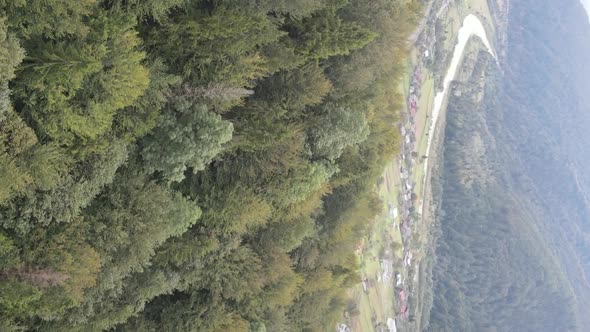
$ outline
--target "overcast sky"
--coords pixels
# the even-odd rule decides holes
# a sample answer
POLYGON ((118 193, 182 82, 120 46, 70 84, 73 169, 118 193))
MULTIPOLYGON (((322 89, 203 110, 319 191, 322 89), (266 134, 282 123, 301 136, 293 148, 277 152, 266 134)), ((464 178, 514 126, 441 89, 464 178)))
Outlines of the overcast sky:
POLYGON ((582 3, 586 9, 586 11, 588 14, 589 17, 590 15, 590 0, 581 0, 582 3))

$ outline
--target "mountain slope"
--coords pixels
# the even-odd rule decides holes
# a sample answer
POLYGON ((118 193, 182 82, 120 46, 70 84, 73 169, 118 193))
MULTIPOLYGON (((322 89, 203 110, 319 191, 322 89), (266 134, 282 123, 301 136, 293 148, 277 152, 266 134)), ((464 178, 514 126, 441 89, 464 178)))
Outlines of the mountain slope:
POLYGON ((435 270, 435 302, 431 317, 431 330, 469 331, 474 330, 563 331, 582 330, 590 324, 585 312, 590 302, 590 211, 589 207, 590 177, 584 166, 590 159, 588 129, 590 125, 590 97, 587 80, 590 75, 590 27, 580 3, 572 0, 563 2, 521 0, 512 2, 508 30, 508 44, 502 77, 481 59, 480 64, 488 73, 484 99, 473 98, 481 91, 472 91, 474 83, 456 86, 461 95, 450 100, 443 166, 439 185, 442 189, 439 245, 435 270))
POLYGON ((435 295, 429 330, 436 331, 566 331, 575 329, 574 302, 571 287, 560 270, 558 259, 547 245, 537 206, 514 185, 512 178, 513 165, 518 166, 517 157, 498 133, 498 128, 502 128, 502 114, 496 111, 498 93, 496 86, 501 84, 490 77, 480 90, 482 73, 493 73, 496 68, 487 54, 480 53, 469 82, 455 84, 454 94, 449 103, 442 170, 437 184, 442 191, 439 213, 440 233, 437 250, 437 261, 434 269, 435 295))

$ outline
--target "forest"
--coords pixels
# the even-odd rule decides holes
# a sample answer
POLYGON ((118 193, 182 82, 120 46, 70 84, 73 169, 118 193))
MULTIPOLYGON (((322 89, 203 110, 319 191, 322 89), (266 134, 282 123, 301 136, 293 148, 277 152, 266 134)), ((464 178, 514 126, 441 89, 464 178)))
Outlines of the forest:
POLYGON ((433 275, 434 283, 434 301, 427 331, 575 331, 581 327, 577 322, 575 300, 572 286, 562 270, 561 263, 546 239, 547 231, 543 226, 543 210, 534 203, 532 194, 521 192, 521 186, 512 177, 521 170, 520 156, 513 151, 501 131, 506 130, 498 97, 502 79, 491 56, 481 51, 470 80, 464 83, 456 82, 455 91, 462 91, 449 99, 441 176, 436 180, 440 193, 438 211, 438 237, 433 275), (483 89, 479 88, 482 71, 488 72, 483 89))
POLYGON ((586 148, 590 143, 588 132, 590 125, 590 98, 588 80, 590 69, 587 59, 590 55, 590 23, 580 4, 570 0, 562 7, 547 2, 547 9, 528 12, 522 5, 514 14, 526 30, 513 38, 521 40, 523 45, 533 45, 529 48, 516 45, 511 50, 516 61, 509 68, 510 79, 505 82, 504 94, 506 102, 514 105, 510 112, 506 112, 506 128, 511 134, 510 143, 523 158, 522 171, 514 176, 521 182, 523 172, 531 177, 528 181, 538 194, 536 200, 541 204, 547 206, 545 222, 554 243, 558 246, 568 276, 572 279, 579 302, 580 311, 579 316, 585 320, 585 326, 590 326, 590 317, 586 314, 590 299, 590 286, 587 281, 590 274, 590 205, 587 197, 590 187, 590 175, 587 171, 590 155, 586 148), (542 22, 548 20, 559 22, 553 29, 546 28, 542 22), (543 39, 536 41, 530 31, 543 31, 543 39), (522 85, 523 77, 530 77, 534 85, 522 85), (528 96, 528 102, 517 99, 518 94, 528 96), (525 126, 531 130, 521 130, 525 126))
POLYGON ((587 309, 590 304, 590 286, 587 281, 590 274, 590 206, 587 194, 590 188, 590 178, 587 169, 590 155, 585 147, 590 143, 588 132, 590 125, 590 98, 588 80, 590 69, 587 59, 590 55, 590 22, 579 1, 569 0, 559 4, 544 0, 539 8, 531 9, 532 0, 518 2, 512 14, 510 30, 519 32, 513 34, 508 51, 511 60, 506 67, 506 76, 501 85, 499 109, 503 117, 501 130, 497 129, 497 136, 504 137, 520 161, 511 173, 512 181, 520 193, 529 197, 540 213, 540 224, 547 242, 561 262, 559 269, 566 276, 575 294, 574 307, 580 331, 584 331, 590 324, 587 309), (556 22, 556 26, 548 27, 544 22, 556 22))
POLYGON ((385 164, 398 148, 396 124, 402 98, 395 92, 406 65, 406 41, 422 11, 418 1, 386 0, 80 0, 0 0, 0 331, 328 331, 352 304, 345 291, 359 280, 353 248, 382 206, 372 189, 385 164))

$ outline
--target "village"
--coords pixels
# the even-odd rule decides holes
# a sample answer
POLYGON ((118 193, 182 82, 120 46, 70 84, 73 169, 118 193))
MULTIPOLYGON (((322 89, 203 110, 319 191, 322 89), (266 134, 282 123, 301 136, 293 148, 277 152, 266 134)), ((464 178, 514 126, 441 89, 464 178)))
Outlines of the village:
POLYGON ((410 299, 415 290, 414 280, 417 272, 414 266, 414 258, 416 250, 420 250, 421 244, 417 242, 415 234, 417 225, 422 220, 421 211, 423 202, 420 196, 420 185, 424 174, 416 174, 426 157, 419 153, 424 149, 427 139, 429 124, 428 109, 421 109, 421 105, 431 103, 432 99, 428 96, 422 96, 422 86, 424 81, 423 72, 435 40, 427 35, 432 31, 425 30, 417 41, 419 53, 415 58, 415 62, 411 68, 407 87, 404 92, 406 102, 398 126, 401 142, 399 153, 393 161, 389 172, 386 171, 378 186, 390 195, 382 195, 386 200, 386 209, 387 228, 395 234, 393 241, 398 242, 399 246, 397 251, 391 248, 380 251, 377 256, 370 259, 378 260, 378 273, 374 279, 364 274, 361 281, 363 292, 367 294, 371 293, 371 288, 379 286, 384 289, 380 295, 386 294, 395 298, 394 316, 372 321, 374 331, 397 331, 398 327, 402 326, 414 319, 411 308, 410 299), (393 288, 391 292, 385 291, 389 287, 393 288))
MULTIPOLYGON (((450 1, 446 0, 428 9, 431 11, 436 10, 436 15, 430 19, 424 30, 419 36, 415 46, 417 51, 416 61, 411 71, 410 82, 406 92, 406 107, 402 115, 399 128, 401 140, 400 152, 397 157, 399 168, 397 207, 388 202, 388 210, 392 228, 399 228, 403 249, 401 258, 402 268, 396 275, 395 286, 397 310, 396 320, 403 321, 415 320, 410 309, 410 297, 414 295, 418 272, 413 265, 414 253, 420 250, 423 243, 415 243, 418 237, 412 235, 419 230, 416 225, 422 221, 422 212, 424 207, 423 192, 424 188, 418 188, 417 184, 421 183, 425 174, 416 174, 428 156, 423 155, 425 142, 429 133, 430 124, 429 118, 432 99, 429 95, 422 99, 423 84, 426 80, 423 74, 423 70, 428 70, 428 65, 432 63, 430 57, 435 51, 436 35, 434 20, 436 20, 446 13, 449 7, 450 1), (428 107, 421 110, 421 104, 428 107), (416 277, 410 278, 411 274, 416 277)), ((377 331, 395 331, 396 329, 388 328, 397 325, 389 323, 387 329, 376 328, 377 331)))
MULTIPOLYGON (((414 189, 416 185, 412 175, 413 170, 418 158, 416 150, 417 133, 416 122, 416 115, 418 111, 419 94, 421 90, 421 84, 422 78, 420 66, 417 65, 413 71, 412 80, 408 93, 406 119, 400 129, 401 138, 403 138, 401 152, 398 158, 400 162, 399 172, 399 176, 401 183, 401 189, 398 195, 398 208, 393 207, 390 213, 393 227, 399 227, 402 238, 403 252, 403 266, 407 268, 411 268, 413 255, 412 250, 412 235, 414 223, 419 222, 421 212, 418 205, 418 196, 414 189), (399 224, 397 221, 399 216, 399 224)), ((408 288, 399 272, 396 276, 396 287, 399 309, 399 313, 398 317, 403 320, 409 320, 408 295, 408 288)))
MULTIPOLYGON (((381 296, 385 294, 395 297, 395 317, 388 317, 382 321, 375 319, 371 322, 374 331, 397 331, 398 325, 413 319, 410 308, 409 300, 414 288, 408 276, 413 269, 414 250, 419 247, 419 243, 413 243, 413 236, 416 224, 420 222, 422 201, 419 197, 416 185, 422 180, 415 177, 414 170, 422 167, 415 167, 425 159, 418 152, 420 142, 418 138, 422 135, 428 135, 425 131, 428 127, 426 122, 418 124, 417 118, 420 108, 421 87, 423 79, 422 74, 423 65, 420 61, 413 69, 407 94, 406 104, 399 125, 401 141, 400 151, 391 168, 392 172, 386 172, 378 185, 388 192, 396 194, 387 200, 386 217, 387 221, 386 226, 391 231, 399 235, 396 242, 400 245, 397 252, 391 248, 384 249, 377 253, 372 255, 371 260, 379 262, 376 268, 376 276, 363 275, 361 282, 363 293, 367 296, 378 287, 384 290, 375 291, 381 296), (391 293, 386 291, 389 287, 393 288, 391 293)), ((368 255, 364 248, 365 243, 361 242, 356 250, 358 255, 368 255)), ((343 323, 336 330, 340 332, 348 332, 352 330, 343 323)))
POLYGON ((360 289, 357 294, 360 312, 360 318, 352 322, 351 328, 343 324, 340 331, 409 331, 420 330, 421 302, 425 285, 421 285, 425 251, 429 238, 429 216, 424 214, 430 203, 426 197, 428 170, 425 166, 428 159, 426 151, 433 120, 431 116, 435 94, 450 60, 450 51, 464 12, 473 10, 485 12, 487 6, 485 0, 445 0, 429 2, 425 10, 425 16, 413 38, 413 53, 402 90, 405 100, 398 124, 400 139, 399 153, 386 169, 377 187, 384 206, 383 215, 370 236, 360 241, 357 247, 357 254, 361 261, 361 272, 360 289))

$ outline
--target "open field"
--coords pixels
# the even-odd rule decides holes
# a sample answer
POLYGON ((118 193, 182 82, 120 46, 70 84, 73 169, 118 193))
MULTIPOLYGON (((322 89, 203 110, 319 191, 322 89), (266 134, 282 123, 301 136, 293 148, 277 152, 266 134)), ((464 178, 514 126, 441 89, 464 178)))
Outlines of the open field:
POLYGON ((424 75, 419 103, 419 110, 416 117, 416 133, 417 139, 416 143, 417 163, 413 171, 413 179, 416 184, 415 190, 420 200, 422 196, 423 177, 424 175, 422 164, 423 161, 421 157, 425 154, 427 146, 428 136, 428 126, 432 110, 435 93, 434 84, 434 79, 431 72, 424 70, 424 75))
POLYGON ((397 162, 393 160, 385 170, 382 183, 377 188, 379 195, 383 202, 383 213, 375 223, 370 236, 366 240, 365 250, 359 257, 361 264, 361 278, 368 278, 368 292, 364 292, 362 284, 354 288, 354 295, 357 300, 360 315, 358 321, 354 324, 362 331, 374 331, 374 321, 383 322, 390 317, 394 317, 394 279, 385 280, 381 279, 383 271, 379 260, 384 254, 391 257, 394 272, 396 269, 396 261, 400 259, 402 254, 401 235, 398 227, 393 227, 393 221, 389 214, 389 206, 397 206, 397 197, 399 185, 399 178, 397 162), (395 251, 391 251, 391 243, 399 243, 400 245, 395 251))

